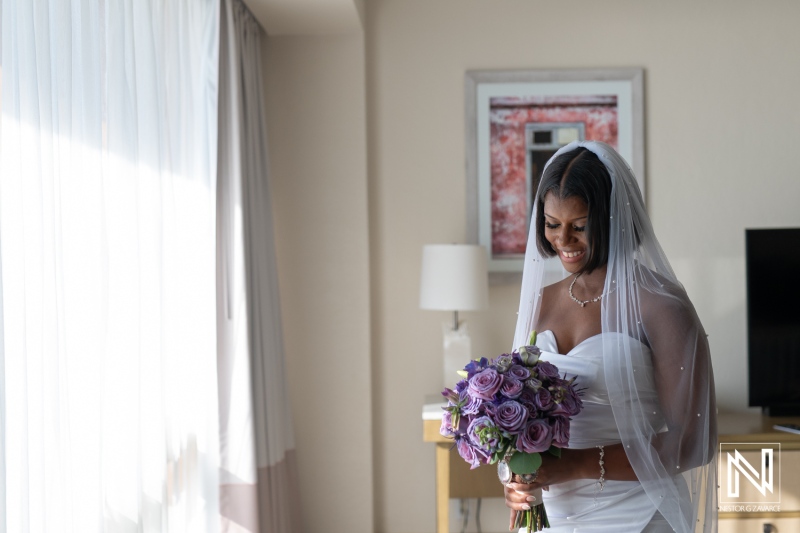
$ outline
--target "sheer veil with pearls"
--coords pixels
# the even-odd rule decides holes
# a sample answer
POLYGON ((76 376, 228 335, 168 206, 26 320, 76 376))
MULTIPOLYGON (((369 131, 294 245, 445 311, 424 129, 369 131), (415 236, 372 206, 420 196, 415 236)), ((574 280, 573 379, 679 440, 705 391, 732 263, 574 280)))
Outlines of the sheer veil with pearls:
MULTIPOLYGON (((596 154, 609 172, 612 185, 610 204, 608 263, 601 312, 604 369, 614 417, 630 463, 649 498, 676 532, 716 531, 717 516, 716 465, 717 432, 714 382, 707 337, 688 296, 678 280, 656 238, 639 188, 629 165, 612 147, 600 142, 573 142, 562 148, 548 161, 582 146, 596 154), (640 391, 655 386, 660 401, 645 400, 640 391), (653 373, 636 371, 650 367, 651 352, 653 373), (640 342, 623 342, 627 336, 640 342)), ((536 243, 536 222, 538 202, 534 202, 523 273, 519 311, 513 347, 524 346, 532 330, 536 330, 548 261, 559 261, 541 256, 536 243)))

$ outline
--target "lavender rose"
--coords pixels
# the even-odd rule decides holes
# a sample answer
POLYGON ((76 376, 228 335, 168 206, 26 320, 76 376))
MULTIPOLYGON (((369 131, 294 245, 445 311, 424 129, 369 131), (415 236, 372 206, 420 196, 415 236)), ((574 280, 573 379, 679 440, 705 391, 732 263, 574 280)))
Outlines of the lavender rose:
POLYGON ((474 415, 479 414, 485 402, 486 401, 481 398, 473 396, 468 396, 467 402, 463 405, 462 409, 462 413, 466 415, 474 415))
POLYGON ((487 464, 487 456, 471 445, 468 439, 464 438, 459 438, 456 443, 456 447, 459 454, 462 458, 470 464, 470 469, 478 468, 482 464, 487 464))
POLYGON ((513 365, 508 369, 507 375, 516 379, 523 382, 530 377, 530 371, 522 365, 513 365))
POLYGON ((512 366, 513 362, 513 358, 510 354, 505 354, 498 357, 493 362, 498 372, 504 373, 512 366))
POLYGON ((554 406, 553 400, 549 391, 546 388, 542 387, 535 392, 533 399, 534 404, 539 411, 547 411, 551 410, 554 406))
POLYGON ((513 378, 509 378, 507 374, 504 378, 500 391, 502 395, 508 398, 514 399, 518 398, 521 394, 524 388, 524 384, 519 380, 513 378))
POLYGON ((537 371, 540 378, 545 377, 551 379, 557 378, 559 376, 557 367, 548 362, 544 361, 539 361, 537 365, 537 371))
POLYGON ((555 408, 553 412, 555 414, 571 417, 576 415, 582 410, 582 401, 572 387, 570 387, 565 389, 561 395, 560 402, 556 404, 555 408))
POLYGON ((534 391, 538 391, 541 386, 542 388, 542 382, 539 380, 535 378, 531 377, 525 381, 525 386, 530 389, 534 391))
POLYGON ((523 431, 518 437, 516 446, 519 451, 527 453, 545 452, 551 446, 552 438, 550 426, 546 420, 542 419, 534 419, 527 424, 523 431))
POLYGON ((524 406, 515 401, 511 400, 503 403, 496 409, 494 418, 498 427, 512 434, 519 433, 524 427, 528 417, 528 413, 524 406))
POLYGON ((538 410, 534 401, 535 396, 535 392, 531 389, 525 388, 517 400, 527 409, 530 414, 531 418, 536 418, 538 410))
POLYGON ((550 424, 553 441, 552 440, 553 445, 562 448, 567 448, 569 441, 569 420, 563 416, 555 416, 550 418, 550 424))
POLYGON ((485 400, 492 400, 494 396, 500 388, 503 380, 503 376, 499 374, 492 368, 486 368, 469 379, 469 389, 471 396, 481 398, 485 400))

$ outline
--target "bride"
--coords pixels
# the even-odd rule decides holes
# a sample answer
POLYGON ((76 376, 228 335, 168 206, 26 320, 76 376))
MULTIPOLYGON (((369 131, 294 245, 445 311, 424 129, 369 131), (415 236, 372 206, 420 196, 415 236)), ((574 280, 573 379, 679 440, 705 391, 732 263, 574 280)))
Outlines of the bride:
POLYGON ((706 335, 692 305, 657 242, 633 173, 623 158, 608 145, 597 142, 579 142, 563 147, 551 158, 542 175, 533 208, 514 346, 523 346, 531 330, 539 331, 537 342, 543 356, 583 387, 583 411, 572 420, 570 444, 559 459, 543 453, 543 462, 532 484, 520 483, 517 477, 505 488, 506 505, 511 509, 512 526, 515 513, 536 504, 534 493, 541 489, 553 532, 716 531, 716 413, 713 374, 706 335), (547 258, 557 257, 567 274, 564 280, 545 286, 547 258))

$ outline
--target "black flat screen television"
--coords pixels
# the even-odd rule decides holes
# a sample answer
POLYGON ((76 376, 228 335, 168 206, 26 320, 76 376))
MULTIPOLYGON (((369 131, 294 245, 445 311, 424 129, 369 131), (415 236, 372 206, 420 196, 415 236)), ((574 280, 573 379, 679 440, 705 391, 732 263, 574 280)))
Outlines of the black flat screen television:
POLYGON ((749 402, 750 407, 761 407, 764 414, 770 416, 800 416, 800 228, 778 229, 745 229, 748 340, 749 402))

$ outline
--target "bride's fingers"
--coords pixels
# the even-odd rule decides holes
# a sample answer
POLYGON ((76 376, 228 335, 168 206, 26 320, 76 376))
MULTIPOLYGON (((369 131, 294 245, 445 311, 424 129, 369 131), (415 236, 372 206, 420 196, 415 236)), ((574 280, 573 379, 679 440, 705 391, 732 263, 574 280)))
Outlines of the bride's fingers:
POLYGON ((506 487, 505 492, 505 502, 506 506, 515 511, 522 511, 527 510, 537 503, 537 498, 528 492, 519 491, 515 490, 511 487, 506 487))
POLYGON ((513 509, 510 509, 510 514, 509 531, 513 531, 516 521, 516 513, 518 512, 513 509))
POLYGON ((529 494, 534 492, 541 488, 543 488, 543 484, 537 482, 529 484, 519 483, 512 483, 507 484, 506 486, 511 489, 517 492, 529 494))
POLYGON ((532 502, 516 503, 511 502, 506 499, 506 506, 513 511, 525 511, 530 509, 534 505, 532 502))

